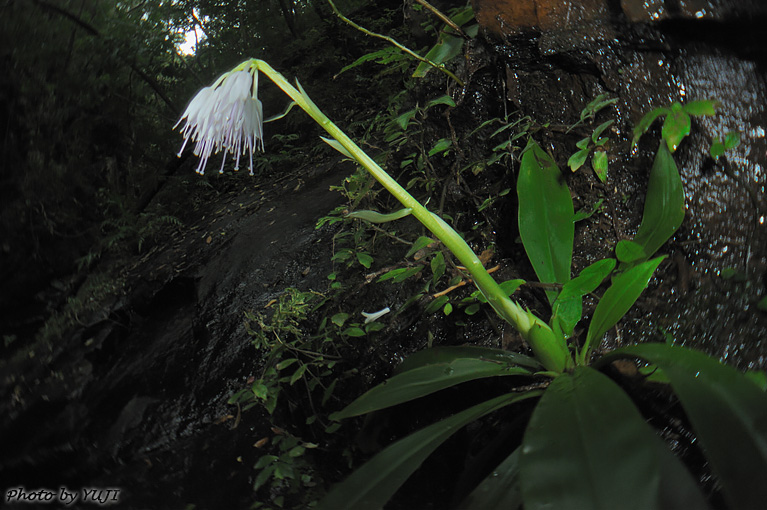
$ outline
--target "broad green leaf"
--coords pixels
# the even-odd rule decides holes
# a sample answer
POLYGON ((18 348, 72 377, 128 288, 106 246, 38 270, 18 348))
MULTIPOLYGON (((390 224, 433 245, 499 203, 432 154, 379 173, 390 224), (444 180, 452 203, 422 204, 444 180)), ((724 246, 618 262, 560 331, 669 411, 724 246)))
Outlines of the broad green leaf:
POLYGON ((340 484, 336 485, 320 503, 317 508, 321 510, 372 510, 381 509, 397 490, 435 449, 463 426, 507 405, 540 395, 540 391, 535 390, 520 394, 506 394, 474 406, 412 434, 382 450, 340 484))
MULTIPOLYGON (((464 38, 443 32, 440 36, 438 43, 426 54, 425 58, 438 65, 443 64, 449 61, 460 54, 464 42, 464 38)), ((415 78, 422 78, 434 67, 425 62, 420 62, 412 76, 415 78)))
POLYGON ((358 327, 349 327, 342 332, 342 334, 352 337, 361 337, 366 335, 365 331, 358 327))
POLYGON ((690 133, 691 123, 689 115, 683 111, 679 103, 673 103, 671 113, 667 115, 662 128, 662 138, 665 140, 669 150, 672 153, 676 150, 683 139, 690 133))
POLYGON ((541 368, 540 363, 532 357, 500 349, 474 346, 447 346, 421 350, 409 355, 395 370, 395 374, 432 364, 448 363, 461 358, 484 360, 511 365, 517 365, 537 371, 541 368))
POLYGON ((639 139, 649 128, 656 119, 660 116, 669 114, 672 111, 666 107, 661 107, 653 110, 644 115, 640 122, 635 127, 633 131, 632 150, 637 143, 639 139))
POLYGON ((365 253, 357 252, 356 257, 359 263, 364 267, 369 269, 372 265, 373 259, 370 255, 365 253))
POLYGON ((581 271, 580 275, 564 284, 552 307, 552 324, 557 323, 564 335, 568 337, 572 335, 574 328, 581 319, 582 311, 582 296, 594 291, 614 268, 616 264, 615 259, 609 258, 595 262, 581 271))
POLYGON ((689 102, 682 106, 683 111, 690 115, 699 116, 712 116, 716 114, 716 109, 719 105, 719 102, 714 100, 698 100, 689 102))
POLYGON ((608 162, 607 153, 601 150, 597 150, 593 153, 592 160, 592 167, 597 176, 602 183, 606 182, 608 167, 608 162))
POLYGON ((277 364, 275 368, 278 370, 282 370, 286 368, 292 364, 299 361, 295 358, 291 358, 282 361, 278 363, 277 364))
POLYGON ((556 378, 547 389, 534 411, 524 436, 519 463, 520 483, 525 510, 548 510, 619 509, 624 510, 687 509, 707 509, 707 504, 684 465, 675 457, 647 423, 621 388, 606 376, 589 367, 577 367, 572 374, 564 374, 556 378))
POLYGON ((516 510, 522 506, 522 499, 519 487, 519 464, 520 448, 516 450, 491 472, 467 497, 458 508, 465 510, 516 510))
MULTIPOLYGON (((545 283, 564 283, 569 280, 574 236, 574 215, 573 204, 570 192, 559 169, 551 157, 531 138, 523 156, 517 186, 517 191, 519 198, 519 213, 518 218, 520 234, 525 250, 539 280, 545 283)), ((556 295, 556 291, 547 291, 548 298, 552 303, 556 295)))
POLYGON ((648 258, 643 246, 635 241, 627 240, 620 240, 616 246, 616 256, 618 260, 624 263, 631 263, 639 260, 643 260, 648 258))
POLYGON ((767 394, 756 383, 734 368, 723 364, 702 352, 682 347, 656 343, 648 343, 619 349, 609 354, 600 364, 608 363, 617 357, 635 356, 659 366, 665 374, 691 422, 705 454, 718 477, 730 508, 737 509, 762 509, 767 498, 767 433, 767 394))
POLYGON ((665 144, 661 142, 650 173, 642 220, 634 241, 642 246, 647 257, 652 256, 676 231, 682 223, 685 213, 685 197, 681 179, 675 163, 665 144))
POLYGON ((646 287, 653 273, 665 256, 661 256, 633 267, 614 277, 612 283, 599 302, 594 312, 588 331, 583 351, 584 356, 589 346, 594 346, 593 341, 599 341, 604 334, 622 318, 635 302, 641 293, 646 287))
POLYGON ((373 223, 381 223, 390 222, 407 216, 411 214, 411 208, 404 208, 392 213, 384 214, 370 210, 364 210, 354 211, 346 214, 346 217, 357 218, 373 223))
POLYGON ((342 410, 331 415, 331 419, 338 420, 368 413, 422 397, 463 382, 490 377, 517 375, 532 375, 529 370, 506 363, 482 359, 458 358, 450 362, 430 364, 398 373, 383 383, 366 392, 342 410))
POLYGON ((577 171, 585 162, 587 158, 590 151, 587 147, 586 149, 582 149, 573 154, 568 160, 568 165, 573 172, 577 171))

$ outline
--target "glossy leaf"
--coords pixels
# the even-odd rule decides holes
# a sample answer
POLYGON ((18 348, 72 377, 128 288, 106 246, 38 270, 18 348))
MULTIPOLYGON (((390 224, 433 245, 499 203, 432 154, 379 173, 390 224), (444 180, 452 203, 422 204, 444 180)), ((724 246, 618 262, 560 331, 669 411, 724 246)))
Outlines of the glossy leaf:
POLYGON ((319 510, 338 510, 381 509, 397 490, 435 449, 463 426, 507 405, 529 398, 538 396, 542 392, 534 390, 523 394, 505 394, 472 407, 427 427, 391 445, 380 452, 340 484, 334 487, 318 506, 319 510))
POLYGON ((362 395, 341 411, 331 415, 331 419, 338 420, 368 413, 422 397, 461 383, 487 377, 518 375, 532 375, 528 369, 485 359, 458 358, 449 362, 430 364, 402 372, 396 375, 362 395))
MULTIPOLYGON (((574 213, 571 195, 560 171, 553 160, 534 140, 530 139, 522 160, 517 186, 519 201, 519 213, 518 218, 520 234, 526 252, 540 281, 546 283, 563 283, 569 280, 574 236, 574 213)), ((555 291, 546 292, 551 303, 557 295, 555 291)))
POLYGON ((691 125, 690 117, 687 113, 683 111, 679 103, 675 103, 672 107, 671 113, 667 115, 662 128, 662 137, 666 142, 669 150, 672 154, 677 148, 683 139, 690 133, 691 125))
POLYGON ((619 509, 623 510, 686 509, 704 509, 708 506, 690 474, 645 421, 623 390, 608 377, 589 367, 576 367, 575 372, 557 377, 545 391, 532 416, 523 440, 519 464, 521 488, 525 510, 546 510, 619 509))
POLYGON ((609 258, 595 262, 586 268, 575 278, 564 284, 552 307, 552 324, 557 323, 566 337, 572 336, 574 328, 581 319, 582 311, 582 296, 594 291, 615 267, 616 263, 615 259, 609 258))
POLYGON ((516 510, 522 506, 522 499, 519 487, 519 463, 520 449, 516 448, 513 453, 494 469, 492 473, 479 484, 458 507, 463 510, 516 510))
POLYGON ((614 277, 611 285, 598 303, 589 327, 583 351, 585 355, 588 348, 594 345, 594 341, 599 341, 604 334, 622 318, 635 302, 646 287, 653 273, 665 256, 661 256, 633 267, 614 277))
POLYGON ((652 256, 676 231, 682 223, 685 213, 685 197, 681 179, 675 163, 665 144, 661 143, 650 173, 642 221, 633 241, 643 246, 647 258, 652 256))
POLYGON ((767 402, 767 394, 749 377, 701 352, 682 347, 656 343, 631 346, 616 350, 598 362, 607 364, 617 357, 635 356, 655 364, 663 370, 691 422, 704 451, 718 477, 730 508, 737 509, 752 509, 763 508, 767 497, 767 402))

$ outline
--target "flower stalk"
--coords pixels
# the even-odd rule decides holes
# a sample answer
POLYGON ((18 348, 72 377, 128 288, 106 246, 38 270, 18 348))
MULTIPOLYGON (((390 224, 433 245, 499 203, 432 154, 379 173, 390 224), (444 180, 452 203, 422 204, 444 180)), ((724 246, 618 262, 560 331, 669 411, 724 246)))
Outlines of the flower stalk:
POLYGON ((438 216, 427 209, 401 186, 323 113, 308 96, 297 81, 297 89, 266 62, 256 59, 250 59, 235 67, 230 73, 246 71, 255 76, 259 70, 273 82, 340 144, 343 149, 361 165, 388 191, 451 251, 471 275, 475 284, 499 316, 510 324, 523 335, 546 370, 560 374, 573 363, 564 339, 553 331, 545 322, 510 299, 484 267, 478 257, 461 236, 438 216))

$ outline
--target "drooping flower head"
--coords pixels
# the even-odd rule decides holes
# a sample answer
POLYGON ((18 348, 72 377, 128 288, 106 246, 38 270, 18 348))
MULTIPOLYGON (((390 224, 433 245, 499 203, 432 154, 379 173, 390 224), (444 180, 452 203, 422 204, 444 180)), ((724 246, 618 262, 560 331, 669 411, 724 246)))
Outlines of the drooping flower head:
POLYGON ((263 139, 263 112, 261 102, 257 99, 258 81, 258 71, 254 68, 247 70, 232 71, 221 76, 211 86, 202 88, 192 100, 174 128, 187 119, 180 131, 184 140, 179 157, 190 140, 195 143, 193 153, 201 158, 196 172, 203 175, 208 159, 222 150, 224 154, 220 170, 222 173, 227 151, 236 157, 235 170, 239 168, 240 156, 248 151, 250 160, 249 169, 253 175, 253 151, 259 149, 264 150, 263 139))

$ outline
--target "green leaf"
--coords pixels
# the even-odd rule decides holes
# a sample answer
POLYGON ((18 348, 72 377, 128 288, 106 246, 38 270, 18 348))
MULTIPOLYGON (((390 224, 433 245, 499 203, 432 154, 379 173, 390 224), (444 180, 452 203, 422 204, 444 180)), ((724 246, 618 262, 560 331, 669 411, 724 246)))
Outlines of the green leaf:
POLYGON ((591 136, 592 142, 596 143, 600 136, 608 127, 614 123, 614 120, 609 120, 599 125, 593 132, 591 136))
POLYGON ((389 62, 393 58, 403 55, 400 49, 393 46, 388 46, 380 50, 361 56, 354 62, 341 69, 336 75, 337 76, 368 61, 374 61, 381 63, 389 62))
POLYGON ((724 148, 727 150, 731 149, 739 145, 740 141, 740 133, 736 131, 730 132, 725 136, 724 144, 724 148))
POLYGON ((661 256, 633 267, 614 277, 611 285, 598 303, 589 327, 583 351, 584 357, 589 346, 592 346, 594 340, 599 341, 604 334, 622 318, 635 302, 646 287, 653 273, 665 256, 661 256))
POLYGON ((346 329, 341 333, 347 336, 354 337, 360 337, 365 336, 365 331, 358 327, 351 327, 346 329))
POLYGON ((590 139, 591 138, 587 137, 580 140, 576 143, 576 147, 580 149, 588 149, 590 144, 590 139))
POLYGON ((331 317, 331 322, 336 325, 336 326, 341 327, 349 317, 349 314, 341 312, 336 314, 331 317))
POLYGON ((650 257, 675 233, 682 223, 685 213, 685 196, 681 179, 675 163, 665 144, 661 143, 650 173, 642 221, 634 241, 643 246, 646 256, 650 257))
POLYGON ((767 296, 765 296, 760 299, 757 303, 757 309, 764 312, 767 312, 767 296))
POLYGON ((428 152, 428 156, 433 156, 433 155, 445 152, 452 144, 452 140, 443 138, 437 141, 430 151, 428 152))
POLYGON ((557 323, 564 334, 568 337, 572 335, 575 327, 582 317, 582 297, 596 289, 615 267, 616 263, 615 259, 608 258, 596 262, 581 271, 580 275, 564 284, 552 307, 552 324, 557 323))
POLYGON ((725 146, 721 141, 715 140, 712 144, 710 148, 710 155, 713 159, 717 159, 725 153, 725 146))
POLYGON ((699 100, 695 101, 691 101, 682 106, 683 111, 690 115, 699 116, 712 116, 716 114, 716 109, 719 105, 719 102, 714 100, 699 100))
POLYGON ((404 208, 395 212, 384 214, 369 210, 354 211, 347 214, 346 217, 357 218, 373 223, 381 223, 390 222, 407 216, 411 214, 411 208, 404 208))
POLYGON ((364 267, 369 269, 370 268, 373 261, 373 257, 366 253, 357 252, 356 257, 359 263, 364 267))
POLYGON ((671 113, 667 115, 662 128, 662 137, 666 142, 669 150, 672 154, 677 148, 683 139, 690 133, 691 123, 689 115, 679 108, 676 108, 679 103, 675 103, 672 107, 671 113))
POLYGON ((704 353, 682 347, 653 343, 625 347, 612 352, 598 363, 609 363, 616 357, 635 356, 659 366, 668 378, 693 427, 705 454, 718 477, 729 507, 735 509, 762 509, 767 498, 767 430, 767 394, 749 378, 732 367, 723 364, 704 353))
POLYGON ((587 147, 586 149, 582 149, 573 154, 568 160, 568 165, 573 172, 577 171, 585 162, 587 158, 590 151, 587 147))
POLYGON ((422 270, 422 266, 413 266, 415 267, 403 268, 399 268, 389 271, 385 273, 379 277, 378 282, 382 282, 391 279, 394 283, 399 283, 416 274, 422 270))
POLYGON ((601 206, 604 201, 604 198, 600 198, 598 201, 589 207, 590 206, 585 206, 581 209, 575 213, 573 221, 578 222, 587 219, 597 212, 601 206))
POLYGON ((458 358, 449 362, 429 364, 398 373, 382 384, 375 387, 359 397, 342 410, 331 415, 331 419, 336 420, 357 416, 419 398, 461 383, 482 378, 515 375, 531 375, 530 371, 524 368, 496 361, 468 358, 458 358))
POLYGON ((346 157, 353 160, 355 159, 354 157, 339 141, 321 136, 320 138, 331 147, 346 157))
POLYGON ((500 349, 474 346, 448 346, 421 350, 409 355, 395 370, 395 374, 432 364, 449 363, 457 359, 476 359, 526 367, 534 371, 540 370, 541 366, 539 362, 532 357, 500 349))
POLYGON ((406 259, 410 257, 420 250, 432 244, 438 242, 433 239, 425 236, 420 236, 413 244, 406 255, 406 259))
POLYGON ((429 314, 434 313, 445 305, 449 302, 449 296, 444 295, 435 299, 428 304, 424 309, 424 313, 429 314))
POLYGON ((618 98, 609 98, 609 94, 605 93, 599 95, 586 106, 582 111, 580 115, 580 120, 582 121, 590 117, 594 117, 596 113, 605 107, 611 104, 615 104, 618 100, 618 98))
MULTIPOLYGON (((464 42, 463 38, 443 32, 440 36, 438 43, 426 54, 425 58, 439 65, 449 61, 458 55, 461 51, 464 42)), ((434 67, 425 62, 420 62, 412 76, 415 78, 422 78, 434 67)))
POLYGON ((284 360, 280 362, 276 365, 276 369, 278 370, 282 370, 287 367, 298 361, 298 359, 292 358, 290 359, 284 360))
POLYGON ((593 153, 592 160, 592 167, 597 176, 602 183, 606 182, 608 167, 608 162, 607 153, 601 150, 598 150, 593 153))
POLYGON ((633 150, 639 139, 649 128, 656 119, 660 116, 669 114, 672 111, 666 107, 661 107, 653 110, 644 115, 640 122, 635 127, 633 131, 633 137, 631 146, 633 150))
POLYGON ((673 455, 640 414, 623 390, 606 376, 589 367, 576 367, 574 373, 560 375, 550 384, 534 411, 524 436, 519 462, 520 482, 525 510, 555 509, 560 510, 605 509, 637 510, 672 509, 707 509, 707 505, 693 479, 679 460, 673 455))
POLYGON ((458 508, 465 510, 516 510, 522 507, 522 499, 519 487, 519 464, 520 448, 516 448, 514 452, 492 471, 492 473, 479 484, 460 505, 458 508))
POLYGON ((453 99, 448 95, 444 95, 437 98, 428 101, 425 108, 428 109, 433 106, 441 104, 446 105, 450 107, 455 107, 456 105, 453 99))
MULTIPOLYGON (((517 186, 519 201, 519 231, 525 250, 539 280, 545 283, 563 283, 569 280, 574 236, 574 217, 573 204, 570 192, 559 169, 551 157, 531 138, 523 156, 517 186)), ((556 290, 547 292, 550 302, 554 301, 556 290)))
POLYGON ((437 447, 465 425, 507 405, 529 398, 538 396, 542 392, 534 390, 523 394, 505 394, 469 408, 410 435, 394 443, 380 452, 340 484, 335 486, 320 503, 317 508, 321 510, 341 510, 380 509, 407 479, 437 447))
POLYGON ((430 262, 430 266, 433 274, 432 280, 435 285, 440 278, 444 275, 446 268, 444 257, 442 252, 437 252, 432 258, 430 262))
POLYGON ((616 246, 616 256, 618 260, 624 263, 631 263, 640 260, 644 260, 648 258, 643 246, 635 241, 627 240, 620 240, 616 246))
POLYGON ((511 279, 513 280, 508 280, 500 283, 499 286, 502 290, 507 296, 511 296, 519 287, 525 283, 525 280, 519 279, 511 279))
POLYGON ((306 364, 302 364, 302 365, 298 367, 291 377, 289 383, 291 386, 301 378, 306 371, 307 370, 307 366, 306 364))

